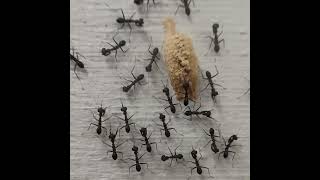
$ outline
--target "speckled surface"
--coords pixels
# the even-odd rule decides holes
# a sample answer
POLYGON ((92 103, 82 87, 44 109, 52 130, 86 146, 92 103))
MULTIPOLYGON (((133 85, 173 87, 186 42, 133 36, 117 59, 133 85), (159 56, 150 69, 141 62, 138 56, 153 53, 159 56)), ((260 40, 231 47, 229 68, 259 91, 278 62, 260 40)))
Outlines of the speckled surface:
MULTIPOLYGON (((238 98, 251 86, 244 77, 250 78, 250 9, 249 0, 195 0, 195 6, 191 5, 191 15, 189 19, 184 13, 184 9, 180 8, 176 16, 174 16, 179 0, 155 0, 156 5, 150 4, 148 14, 145 8, 136 6, 132 0, 71 0, 70 18, 70 45, 86 57, 83 61, 86 67, 86 71, 76 71, 81 79, 81 84, 73 73, 73 62, 70 63, 70 75, 71 81, 70 88, 70 146, 71 150, 70 159, 70 176, 71 180, 131 179, 210 179, 207 170, 203 168, 203 175, 198 175, 194 169, 192 176, 190 171, 194 164, 186 162, 192 160, 190 153, 193 147, 197 149, 201 148, 202 157, 200 164, 209 168, 211 174, 215 179, 230 180, 250 179, 250 94, 238 98), (171 138, 166 138, 152 120, 160 124, 157 113, 161 112, 166 102, 154 100, 153 96, 164 98, 161 80, 166 82, 167 76, 164 63, 162 59, 158 63, 160 71, 154 65, 152 73, 145 72, 145 67, 149 62, 144 60, 151 57, 147 51, 149 44, 148 40, 152 35, 152 45, 161 48, 164 35, 162 21, 166 16, 173 16, 176 22, 177 31, 188 35, 192 38, 194 49, 198 57, 199 65, 203 71, 208 70, 215 75, 215 64, 220 73, 214 81, 227 89, 216 87, 218 92, 217 104, 213 104, 208 88, 201 95, 201 110, 212 110, 213 116, 217 121, 204 118, 200 120, 195 117, 190 121, 186 120, 181 109, 178 105, 176 115, 169 114, 172 120, 168 127, 175 127, 178 134, 171 130, 171 138), (127 163, 120 160, 113 161, 111 154, 106 153, 110 148, 103 144, 101 140, 109 141, 107 137, 97 137, 94 125, 88 130, 89 124, 95 121, 90 111, 99 106, 102 100, 104 106, 110 106, 106 113, 121 116, 120 105, 120 97, 128 108, 129 115, 136 113, 131 120, 137 124, 137 129, 143 126, 148 126, 148 130, 153 132, 150 141, 158 143, 158 152, 153 145, 153 152, 145 154, 140 161, 148 163, 149 169, 143 166, 141 172, 136 172, 134 166, 129 176, 128 168, 135 163, 129 159, 127 163), (121 29, 115 39, 119 41, 123 39, 127 41, 125 49, 130 48, 125 55, 119 50, 117 65, 114 59, 114 53, 107 57, 102 56, 100 52, 102 47, 110 47, 105 41, 112 43, 112 37, 116 32, 119 26, 115 20, 122 15, 119 7, 123 7, 126 16, 130 17, 132 13, 136 12, 134 18, 144 18, 145 25, 141 28, 133 26, 131 42, 128 42, 129 34, 128 25, 121 29), (209 139, 203 132, 201 128, 217 127, 221 124, 220 128, 223 136, 227 138, 233 134, 238 133, 239 140, 234 143, 242 146, 231 147, 237 154, 232 162, 232 156, 227 159, 220 157, 212 152, 209 145, 203 148, 209 139), (220 54, 215 54, 212 48, 207 55, 210 39, 205 37, 212 34, 212 22, 219 22, 223 31, 221 37, 225 39, 225 47, 222 46, 220 54), (142 86, 138 85, 135 89, 127 94, 121 91, 121 86, 129 83, 119 77, 131 78, 130 72, 135 63, 134 75, 145 73, 145 79, 142 86), (173 161, 170 168, 170 162, 162 162, 160 158, 163 153, 169 156, 168 145, 172 150, 181 143, 177 151, 183 154, 185 161, 173 161), (104 3, 108 3, 110 9, 104 3)), ((118 142, 129 141, 118 148, 123 152, 123 159, 134 157, 131 150, 133 143, 133 136, 141 154, 147 151, 144 146, 140 150, 140 133, 133 128, 130 136, 122 130, 118 142)), ((111 122, 113 131, 123 122, 113 117, 102 125, 109 127, 111 122)), ((200 84, 201 89, 206 86, 206 82, 201 79, 200 84)))

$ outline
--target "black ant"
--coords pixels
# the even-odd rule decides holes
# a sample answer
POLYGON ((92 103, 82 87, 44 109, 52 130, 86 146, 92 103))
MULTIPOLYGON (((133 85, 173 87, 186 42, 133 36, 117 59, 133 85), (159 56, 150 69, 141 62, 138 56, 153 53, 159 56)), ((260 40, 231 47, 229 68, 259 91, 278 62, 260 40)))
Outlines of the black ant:
MULTIPOLYGON (((180 4, 177 8, 175 14, 175 16, 177 12, 179 8, 180 7, 186 8, 185 9, 185 13, 189 16, 191 12, 190 7, 191 0, 187 1, 189 0, 181 0, 181 1, 183 4, 184 5, 180 4)), ((194 4, 194 0, 192 0, 193 2, 193 6, 194 4)))
MULTIPOLYGON (((172 100, 174 95, 172 96, 170 96, 170 92, 168 87, 166 86, 168 85, 164 85, 163 81, 162 83, 164 87, 163 90, 162 90, 165 95, 166 95, 167 99, 158 98, 158 99, 166 101, 168 101, 169 105, 170 106, 165 107, 165 111, 167 108, 170 108, 171 112, 173 113, 177 112, 176 111, 175 105, 178 105, 178 103, 173 104, 173 101, 172 100)), ((157 99, 156 96, 155 98, 157 99)))
POLYGON ((189 116, 191 117, 190 121, 191 119, 192 121, 192 115, 196 115, 199 119, 202 119, 198 116, 201 115, 202 115, 212 119, 215 119, 211 117, 211 111, 197 111, 201 108, 201 104, 199 104, 199 107, 194 111, 192 111, 188 105, 187 109, 188 108, 190 109, 186 111, 185 110, 184 115, 189 116))
POLYGON ((117 18, 116 22, 123 25, 120 28, 120 29, 124 27, 125 23, 127 23, 130 29, 129 41, 130 43, 131 31, 132 33, 132 28, 130 24, 131 23, 135 23, 136 26, 141 27, 143 26, 144 22, 143 18, 137 19, 136 20, 131 18, 133 17, 135 13, 133 13, 131 17, 128 19, 125 18, 122 8, 121 10, 123 17, 121 17, 117 18))
POLYGON ((135 161, 136 163, 133 165, 129 167, 129 175, 130 173, 130 169, 134 166, 136 166, 136 171, 140 172, 141 168, 141 166, 142 164, 146 164, 148 169, 148 165, 147 163, 143 163, 139 162, 139 161, 146 153, 146 152, 142 155, 139 157, 138 156, 138 147, 134 145, 132 148, 133 153, 134 151, 135 159, 128 158, 131 160, 135 161))
POLYGON ((202 91, 201 89, 201 93, 203 91, 210 85, 211 89, 211 97, 213 101, 216 101, 215 97, 219 94, 218 93, 214 87, 214 85, 216 85, 222 87, 221 85, 214 83, 212 79, 218 75, 219 73, 219 72, 216 66, 215 65, 216 73, 216 74, 212 76, 210 72, 208 71, 206 71, 206 79, 202 73, 200 74, 202 74, 202 78, 206 80, 208 80, 208 84, 206 86, 202 91))
POLYGON ((237 152, 231 151, 229 151, 229 148, 233 146, 238 146, 236 145, 231 145, 235 140, 239 140, 238 139, 237 135, 233 135, 228 139, 228 143, 225 142, 224 138, 223 138, 225 146, 225 150, 219 153, 218 160, 220 156, 220 154, 224 153, 223 154, 223 157, 226 158, 228 157, 229 152, 232 153, 234 153, 232 160, 233 160, 236 153, 237 152))
POLYGON ((144 79, 144 74, 141 74, 136 77, 135 76, 133 73, 133 71, 135 67, 135 65, 134 65, 131 71, 131 75, 132 75, 134 79, 133 81, 125 79, 124 77, 124 79, 132 83, 128 84, 130 85, 124 86, 123 87, 123 92, 128 92, 131 88, 133 85, 135 89, 135 84, 138 83, 141 85, 140 81, 143 79, 144 79))
POLYGON ((189 161, 188 162, 194 163, 196 166, 191 169, 191 176, 192 174, 193 169, 197 168, 195 169, 197 169, 197 173, 200 174, 202 174, 202 168, 207 169, 209 174, 209 176, 211 176, 210 173, 209 168, 202 166, 200 166, 199 162, 202 158, 202 156, 200 152, 199 151, 200 157, 198 160, 197 155, 197 151, 192 148, 193 150, 191 151, 191 155, 195 162, 189 161))
POLYGON ((169 120, 166 124, 165 121, 165 115, 161 113, 159 114, 159 118, 162 122, 162 125, 160 125, 156 123, 157 125, 162 127, 163 125, 163 129, 160 129, 160 131, 162 136, 162 131, 166 132, 165 133, 165 136, 168 137, 170 137, 170 130, 174 130, 177 134, 177 132, 175 128, 168 128, 167 126, 171 121, 171 119, 169 119, 169 120))
POLYGON ((171 167, 173 159, 175 159, 177 161, 179 159, 183 159, 183 155, 181 154, 177 154, 176 151, 181 144, 179 146, 175 148, 174 153, 174 154, 172 153, 169 147, 168 148, 171 155, 171 156, 162 155, 161 158, 162 161, 167 161, 165 160, 171 159, 170 165, 169 166, 171 167))
POLYGON ((189 82, 188 81, 184 81, 182 85, 183 90, 184 88, 184 93, 179 92, 177 93, 184 94, 184 99, 183 103, 184 101, 184 106, 187 106, 189 103, 189 82))
MULTIPOLYGON (((134 0, 134 3, 137 5, 139 5, 143 4, 144 0, 134 0)), ((147 0, 147 10, 148 12, 149 1, 150 0, 147 0)), ((155 1, 153 0, 153 4, 155 5, 155 1)))
POLYGON ((211 145, 211 150, 215 153, 219 152, 219 150, 216 144, 216 142, 219 142, 214 138, 219 137, 221 136, 217 136, 216 137, 215 132, 213 128, 210 128, 209 131, 209 133, 207 132, 203 129, 204 133, 210 137, 212 139, 203 147, 205 147, 211 142, 212 142, 211 145))
POLYGON ((122 48, 122 47, 126 45, 126 41, 125 40, 121 40, 119 43, 113 38, 118 35, 118 34, 119 33, 115 34, 112 38, 116 45, 115 46, 111 44, 108 41, 107 43, 113 48, 109 49, 104 48, 103 47, 101 51, 102 55, 106 56, 110 55, 112 51, 115 51, 115 58, 117 62, 117 50, 120 49, 121 49, 122 52, 125 53, 129 50, 128 49, 124 51, 122 48))
POLYGON ((125 141, 121 143, 116 146, 115 143, 115 139, 119 129, 118 128, 116 132, 114 135, 111 131, 111 123, 110 125, 109 138, 112 144, 113 145, 110 145, 103 141, 102 142, 108 146, 112 148, 112 150, 111 151, 107 151, 107 156, 109 152, 112 152, 112 157, 115 161, 116 160, 118 156, 117 157, 117 153, 121 153, 123 158, 123 153, 119 151, 116 151, 116 147, 117 148, 123 144, 124 142, 125 144, 125 141))
POLYGON ((208 51, 208 53, 211 47, 212 43, 214 43, 214 50, 217 54, 219 52, 220 48, 219 44, 223 41, 223 43, 225 43, 224 39, 219 40, 220 35, 224 32, 222 30, 218 36, 218 31, 219 25, 218 23, 214 23, 212 26, 212 30, 213 30, 214 37, 210 36, 206 36, 211 39, 211 41, 208 51))
POLYGON ((140 131, 141 135, 145 138, 144 139, 140 139, 140 140, 145 142, 145 144, 143 144, 140 146, 145 145, 146 145, 146 148, 148 152, 151 152, 152 151, 151 144, 156 144, 156 150, 157 148, 157 143, 155 142, 151 142, 150 144, 149 140, 152 134, 152 131, 149 136, 148 138, 147 135, 147 128, 144 127, 140 129, 140 131))
POLYGON ((148 49, 149 53, 153 56, 149 59, 144 59, 146 60, 150 60, 150 62, 145 68, 147 72, 151 72, 152 70, 152 64, 155 63, 158 68, 159 69, 160 69, 156 62, 156 57, 159 61, 160 59, 160 58, 156 56, 159 54, 159 49, 157 47, 153 49, 152 53, 150 50, 151 44, 150 44, 148 49))
POLYGON ((106 128, 102 126, 102 122, 104 122, 112 117, 112 115, 106 119, 102 120, 102 118, 105 114, 105 112, 107 108, 108 107, 103 108, 102 105, 101 103, 101 105, 97 110, 99 114, 99 119, 97 119, 92 111, 91 112, 93 116, 94 119, 98 121, 98 124, 90 123, 89 128, 88 126, 88 131, 92 124, 93 125, 97 126, 97 127, 96 131, 98 135, 100 135, 102 131, 102 127, 103 128, 106 130, 107 130, 106 128))
MULTIPOLYGON (((124 118, 124 119, 120 117, 116 116, 117 117, 125 122, 125 125, 120 128, 119 130, 120 130, 125 127, 125 130, 128 134, 130 131, 130 125, 134 124, 133 125, 135 126, 135 123, 130 123, 129 124, 129 120, 136 114, 131 115, 128 119, 127 112, 127 107, 123 106, 122 100, 121 103, 122 106, 120 110, 123 112, 124 118)), ((120 133, 119 131, 119 135, 120 137, 120 133)))
POLYGON ((72 47, 72 53, 73 51, 72 55, 70 52, 70 59, 75 62, 74 71, 75 74, 78 79, 80 80, 79 76, 77 75, 76 70, 77 66, 82 69, 86 68, 84 66, 84 64, 81 60, 80 62, 78 55, 83 56, 81 57, 86 58, 78 52, 76 52, 76 56, 75 58, 74 50, 72 47))

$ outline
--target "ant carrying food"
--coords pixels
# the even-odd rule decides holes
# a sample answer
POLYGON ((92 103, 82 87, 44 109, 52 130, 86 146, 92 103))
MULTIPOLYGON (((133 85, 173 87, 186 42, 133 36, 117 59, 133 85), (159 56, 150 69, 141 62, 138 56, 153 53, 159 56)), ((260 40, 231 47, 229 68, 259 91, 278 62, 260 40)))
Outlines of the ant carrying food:
POLYGON ((129 40, 130 43, 131 31, 132 33, 132 28, 130 24, 131 23, 135 23, 136 26, 141 27, 143 26, 144 22, 143 18, 136 19, 132 19, 133 15, 134 17, 135 12, 133 13, 129 19, 126 19, 124 15, 123 11, 121 8, 122 16, 124 17, 120 17, 116 19, 117 23, 122 24, 122 25, 119 29, 123 28, 125 24, 126 23, 127 23, 130 29, 129 40))
POLYGON ((116 35, 117 37, 118 33, 118 31, 112 38, 116 45, 113 45, 108 42, 105 43, 107 43, 113 48, 109 49, 103 48, 102 49, 101 51, 102 55, 106 56, 110 55, 112 51, 115 51, 115 58, 117 62, 117 53, 118 51, 116 50, 120 49, 123 53, 125 53, 129 50, 128 49, 124 51, 122 48, 122 47, 126 45, 126 41, 125 40, 121 40, 119 43, 114 39, 116 35))

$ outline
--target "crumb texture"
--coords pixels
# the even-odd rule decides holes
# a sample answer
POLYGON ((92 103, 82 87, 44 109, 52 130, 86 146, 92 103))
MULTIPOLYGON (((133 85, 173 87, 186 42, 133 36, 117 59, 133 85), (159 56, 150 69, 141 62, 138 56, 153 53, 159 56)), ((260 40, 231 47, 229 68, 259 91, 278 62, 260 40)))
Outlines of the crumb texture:
POLYGON ((183 85, 184 82, 189 82, 189 87, 188 91, 191 99, 195 101, 197 99, 198 79, 198 60, 194 51, 191 38, 182 33, 176 32, 175 21, 171 18, 166 18, 163 22, 165 30, 164 51, 165 62, 167 66, 167 68, 169 75, 171 84, 173 88, 176 93, 177 100, 182 100, 184 96, 184 92, 183 85))

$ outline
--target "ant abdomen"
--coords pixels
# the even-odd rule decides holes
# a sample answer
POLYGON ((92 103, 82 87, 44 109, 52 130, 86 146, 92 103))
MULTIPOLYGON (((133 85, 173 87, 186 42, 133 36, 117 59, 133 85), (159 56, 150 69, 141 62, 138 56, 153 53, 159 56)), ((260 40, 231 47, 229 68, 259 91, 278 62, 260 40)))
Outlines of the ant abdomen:
POLYGON ((220 49, 220 47, 219 46, 215 46, 214 49, 215 52, 218 53, 220 49))
POLYGON ((200 174, 202 174, 202 169, 198 167, 197 169, 197 173, 200 174))
POLYGON ((178 159, 182 159, 183 157, 183 155, 182 154, 178 154, 177 157, 178 159))
POLYGON ((142 80, 144 78, 144 74, 140 74, 137 78, 137 80, 142 80))
POLYGON ((101 128, 97 128, 97 129, 96 131, 99 136, 101 133, 101 128))
POLYGON ((143 0, 134 0, 134 3, 138 5, 142 4, 143 0))
POLYGON ((131 89, 127 86, 124 86, 123 88, 123 92, 127 92, 131 89))
POLYGON ((122 18, 117 18, 116 22, 117 20, 117 23, 123 23, 124 21, 124 19, 122 18))
POLYGON ((125 129, 128 134, 130 131, 130 126, 126 126, 125 129))
POLYGON ((219 149, 213 144, 211 144, 211 150, 215 153, 219 152, 219 149))
POLYGON ((188 16, 190 15, 190 8, 185 8, 185 11, 188 16))
POLYGON ((147 145, 147 151, 150 152, 151 152, 152 149, 150 145, 147 145))
POLYGON ((138 172, 142 169, 141 168, 140 164, 138 164, 136 165, 136 169, 138 172))
POLYGON ((187 106, 188 104, 188 100, 186 98, 184 101, 184 105, 187 106))
POLYGON ((169 131, 165 131, 165 133, 166 137, 170 137, 170 132, 169 131))
POLYGON ((175 107, 173 106, 172 105, 170 109, 172 113, 175 113, 176 111, 175 107))
POLYGON ((121 40, 119 43, 120 46, 125 46, 126 45, 126 41, 125 40, 121 40))
POLYGON ((147 66, 145 67, 147 68, 145 68, 147 72, 151 72, 152 68, 152 65, 151 64, 147 66))
POLYGON ((115 161, 117 159, 117 155, 118 154, 114 153, 113 152, 112 157, 115 161))

